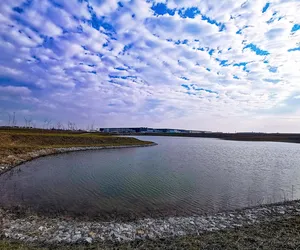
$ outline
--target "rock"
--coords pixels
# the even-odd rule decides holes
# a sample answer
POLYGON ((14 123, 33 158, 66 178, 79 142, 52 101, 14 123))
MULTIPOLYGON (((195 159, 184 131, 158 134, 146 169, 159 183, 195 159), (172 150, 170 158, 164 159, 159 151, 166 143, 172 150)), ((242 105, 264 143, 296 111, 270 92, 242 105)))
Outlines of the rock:
POLYGON ((95 233, 91 231, 91 232, 88 233, 89 236, 93 238, 95 238, 96 233, 95 235, 95 233))
POLYGON ((171 217, 171 218, 168 219, 169 222, 173 224, 174 223, 177 221, 175 219, 171 217))
POLYGON ((57 236, 52 240, 55 242, 56 242, 60 243, 62 240, 59 236, 57 236))
POLYGON ((178 236, 182 236, 190 234, 197 234, 229 228, 239 227, 258 222, 263 222, 282 215, 285 216, 299 214, 300 210, 300 202, 295 202, 288 206, 290 207, 274 205, 264 208, 260 208, 246 209, 241 211, 224 213, 220 213, 210 216, 176 217, 156 219, 151 218, 123 223, 125 222, 75 221, 68 218, 62 219, 60 218, 52 219, 36 216, 30 216, 22 219, 14 217, 13 213, 0 208, 1 235, 11 239, 17 239, 29 242, 38 242, 54 244, 62 242, 74 244, 79 242, 89 244, 98 241, 106 241, 110 240, 114 242, 130 241, 138 239, 142 240, 146 238, 154 239, 178 236))
POLYGON ((136 234, 141 235, 145 233, 143 230, 139 229, 136 231, 136 234))
POLYGON ((90 244, 93 242, 93 239, 89 237, 87 237, 86 239, 85 237, 85 241, 90 244))
POLYGON ((82 237, 82 235, 80 234, 75 234, 72 238, 73 241, 75 242, 79 241, 82 237))
POLYGON ((113 239, 116 239, 116 236, 114 232, 112 232, 108 235, 113 239))

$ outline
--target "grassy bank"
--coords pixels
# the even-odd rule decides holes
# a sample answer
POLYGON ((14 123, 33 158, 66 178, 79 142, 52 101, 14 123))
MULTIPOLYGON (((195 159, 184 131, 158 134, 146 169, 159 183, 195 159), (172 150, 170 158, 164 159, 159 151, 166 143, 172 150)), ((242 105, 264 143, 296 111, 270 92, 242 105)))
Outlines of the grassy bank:
POLYGON ((157 240, 137 240, 132 242, 117 244, 110 243, 104 244, 80 245, 66 246, 68 245, 60 246, 44 247, 40 245, 28 245, 21 243, 4 240, 0 241, 0 249, 6 249, 10 250, 14 249, 25 250, 42 250, 51 249, 55 250, 72 249, 78 250, 89 249, 143 249, 221 249, 299 249, 300 243, 300 217, 291 217, 293 218, 279 220, 272 222, 268 222, 245 227, 238 229, 232 229, 211 233, 207 233, 197 236, 190 236, 157 240))
POLYGON ((274 133, 270 133, 266 134, 260 133, 146 133, 142 134, 135 134, 137 135, 158 136, 169 136, 190 137, 211 138, 216 138, 225 140, 244 141, 262 141, 277 142, 281 142, 300 143, 300 134, 294 134, 274 133))
POLYGON ((65 131, 37 130, 21 129, 0 129, 0 165, 16 165, 20 160, 30 160, 32 157, 31 153, 39 150, 46 149, 81 147, 91 147, 114 146, 146 145, 151 144, 151 142, 142 141, 134 138, 121 137, 106 135, 102 135, 99 133, 89 133, 65 131))

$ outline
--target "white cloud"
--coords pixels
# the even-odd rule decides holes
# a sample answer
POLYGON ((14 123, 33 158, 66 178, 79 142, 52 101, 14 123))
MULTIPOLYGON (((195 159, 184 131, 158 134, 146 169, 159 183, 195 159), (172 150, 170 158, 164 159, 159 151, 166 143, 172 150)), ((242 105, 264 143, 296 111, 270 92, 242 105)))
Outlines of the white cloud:
POLYGON ((2 96, 5 95, 14 95, 12 96, 19 95, 29 95, 31 93, 30 89, 29 89, 26 87, 9 86, 8 86, 0 86, 0 92, 2 96))
MULTIPOLYGON (((300 88, 298 82, 300 75, 300 51, 287 52, 290 49, 299 47, 300 32, 291 33, 292 26, 300 22, 297 11, 300 7, 298 1, 271 1, 268 9, 265 13, 261 12, 267 1, 254 0, 250 1, 219 1, 215 0, 205 1, 184 0, 154 1, 167 4, 167 8, 176 8, 175 14, 155 15, 150 1, 100 1, 96 0, 84 1, 48 1, 33 1, 30 6, 22 7, 22 1, 1 3, 0 19, 1 23, 0 39, 1 59, 0 76, 12 79, 20 84, 27 83, 25 89, 18 89, 19 92, 28 90, 26 99, 19 99, 20 106, 31 98, 38 101, 31 102, 33 111, 37 105, 42 111, 36 112, 36 116, 43 116, 43 112, 55 119, 64 119, 75 120, 83 125, 91 117, 103 126, 132 125, 182 127, 213 130, 232 130, 235 125, 237 130, 252 130, 251 126, 261 130, 268 117, 272 112, 280 107, 288 107, 290 98, 297 99, 300 88), (190 7, 197 7, 201 13, 192 18, 183 18, 177 9, 185 10, 190 7), (54 114, 49 111, 55 107, 62 112, 54 114), (13 11, 13 7, 24 8, 20 13, 13 11), (98 19, 91 19, 94 12, 98 19), (127 124, 121 124, 122 118, 127 124), (243 123, 238 123, 239 119, 243 119, 243 123)), ((271 130, 292 128, 280 122, 277 127, 267 126, 271 130)))
MULTIPOLYGON (((67 12, 76 17, 80 18, 84 18, 88 19, 90 18, 90 14, 88 10, 88 5, 85 1, 71 0, 53 0, 53 2, 60 6, 62 6, 67 12)), ((37 1, 38 3, 41 1, 37 1)))

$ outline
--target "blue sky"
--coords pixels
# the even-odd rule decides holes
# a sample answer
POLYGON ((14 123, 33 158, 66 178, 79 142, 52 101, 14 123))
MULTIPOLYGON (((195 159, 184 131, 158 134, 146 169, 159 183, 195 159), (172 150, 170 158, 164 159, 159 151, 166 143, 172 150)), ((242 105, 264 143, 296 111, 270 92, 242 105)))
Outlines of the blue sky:
POLYGON ((98 127, 133 126, 167 127, 224 131, 300 132, 300 16, 297 12, 300 8, 300 0, 275 0, 271 1, 257 0, 205 0, 201 1, 187 0, 123 0, 5 0, 0 2, 0 125, 8 124, 8 114, 15 112, 18 124, 24 124, 24 116, 37 126, 43 126, 46 120, 51 120, 51 124, 74 122, 78 127, 86 128, 93 123, 98 127))

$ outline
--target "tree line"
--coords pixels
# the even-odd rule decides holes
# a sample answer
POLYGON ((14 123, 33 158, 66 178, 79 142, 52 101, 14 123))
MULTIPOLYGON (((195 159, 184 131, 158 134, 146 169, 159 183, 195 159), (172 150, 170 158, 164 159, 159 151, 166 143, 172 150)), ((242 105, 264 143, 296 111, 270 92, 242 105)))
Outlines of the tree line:
MULTIPOLYGON (((20 119, 22 120, 23 118, 23 122, 18 121, 17 117, 16 116, 16 112, 8 113, 10 112, 5 112, 7 117, 7 121, 5 125, 5 126, 10 127, 31 128, 53 129, 62 130, 71 130, 75 131, 78 130, 82 130, 77 125, 76 123, 72 121, 68 121, 64 123, 60 121, 53 121, 52 119, 48 118, 43 119, 43 121, 39 123, 41 125, 37 125, 36 121, 34 120, 32 116, 22 116, 24 117, 20 119)), ((89 131, 94 131, 95 129, 95 122, 93 121, 92 123, 87 125, 86 130, 89 131)))

